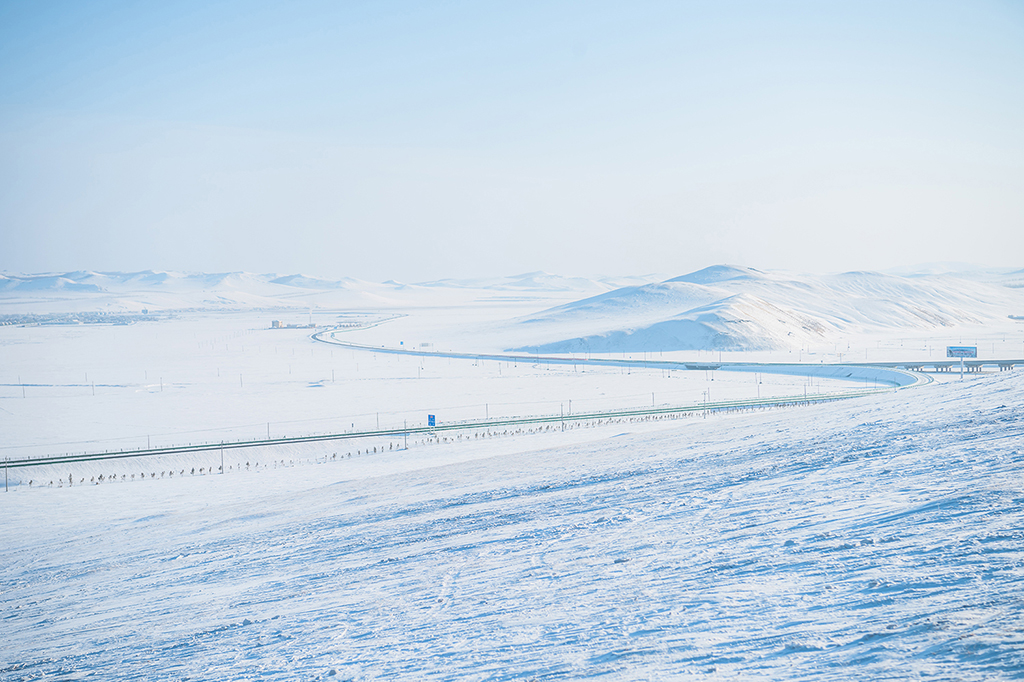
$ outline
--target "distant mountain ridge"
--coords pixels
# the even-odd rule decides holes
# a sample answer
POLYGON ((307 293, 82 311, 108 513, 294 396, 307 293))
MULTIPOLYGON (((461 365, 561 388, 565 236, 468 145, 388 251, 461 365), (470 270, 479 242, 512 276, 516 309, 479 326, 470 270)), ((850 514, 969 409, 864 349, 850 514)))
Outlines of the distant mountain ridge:
POLYGON ((146 270, 134 272, 79 271, 55 274, 0 275, 0 304, 25 306, 97 308, 127 312, 143 310, 308 307, 316 305, 316 298, 330 292, 340 292, 349 303, 387 303, 387 293, 393 288, 352 279, 331 280, 303 275, 256 274, 244 272, 197 273, 146 270))
POLYGON ((549 295, 557 300, 611 290, 629 283, 654 281, 655 277, 599 278, 567 277, 541 272, 473 280, 442 280, 417 284, 409 284, 393 281, 375 283, 348 277, 332 279, 303 274, 253 273, 241 271, 213 273, 188 273, 148 270, 133 272, 83 271, 18 275, 0 275, 0 306, 82 310, 101 309, 122 312, 147 310, 339 307, 386 307, 413 304, 432 295, 462 298, 498 293, 520 294, 529 297, 549 295))
POLYGON ((523 317, 491 324, 495 347, 528 352, 626 352, 705 349, 738 350, 791 349, 819 343, 844 334, 945 329, 976 325, 1002 325, 1024 317, 1024 269, 977 269, 956 273, 898 275, 867 271, 822 275, 763 270, 733 265, 715 265, 673 278, 646 276, 609 278, 566 277, 545 272, 467 280, 447 279, 410 285, 393 281, 377 283, 350 278, 330 279, 311 275, 243 272, 187 273, 148 270, 133 272, 82 271, 0 276, 0 313, 17 315, 86 312, 125 314, 179 310, 360 309, 404 309, 491 305, 552 306, 523 317))

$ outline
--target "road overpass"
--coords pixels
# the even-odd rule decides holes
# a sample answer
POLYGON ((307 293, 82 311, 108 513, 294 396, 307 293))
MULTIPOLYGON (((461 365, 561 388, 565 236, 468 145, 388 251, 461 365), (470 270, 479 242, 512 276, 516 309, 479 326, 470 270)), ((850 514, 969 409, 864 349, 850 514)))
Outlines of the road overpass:
MULTIPOLYGON (((861 363, 843 363, 848 365, 883 367, 920 372, 930 370, 936 372, 949 372, 958 371, 961 366, 961 359, 945 359, 941 360, 861 363)), ((963 359, 963 367, 965 372, 979 373, 986 367, 996 368, 1000 371, 1008 371, 1024 364, 1024 359, 963 359)))

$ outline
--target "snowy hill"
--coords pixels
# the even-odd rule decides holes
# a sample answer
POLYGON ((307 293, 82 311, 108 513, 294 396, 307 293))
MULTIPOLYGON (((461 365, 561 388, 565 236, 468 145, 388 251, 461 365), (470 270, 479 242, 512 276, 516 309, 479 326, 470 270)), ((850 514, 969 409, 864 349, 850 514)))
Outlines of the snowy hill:
POLYGON ((732 266, 715 266, 655 284, 626 287, 544 311, 516 322, 520 332, 526 330, 539 341, 516 349, 538 352, 627 352, 707 349, 730 350, 760 350, 795 348, 805 344, 822 342, 841 334, 904 330, 924 330, 972 325, 1005 325, 1009 316, 1024 312, 1024 297, 1017 272, 923 275, 904 277, 873 272, 853 272, 823 276, 760 271, 732 266))
POLYGON ((765 274, 754 269, 727 265, 716 265, 668 280, 668 282, 685 282, 705 285, 734 280, 745 279, 756 279, 765 274))

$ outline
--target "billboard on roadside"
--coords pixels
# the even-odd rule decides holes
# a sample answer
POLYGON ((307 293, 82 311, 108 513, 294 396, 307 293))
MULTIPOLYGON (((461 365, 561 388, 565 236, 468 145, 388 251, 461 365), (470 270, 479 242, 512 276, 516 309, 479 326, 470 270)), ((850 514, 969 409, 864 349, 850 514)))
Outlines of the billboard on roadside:
POLYGON ((977 346, 949 346, 947 349, 947 357, 956 358, 977 358, 977 346))

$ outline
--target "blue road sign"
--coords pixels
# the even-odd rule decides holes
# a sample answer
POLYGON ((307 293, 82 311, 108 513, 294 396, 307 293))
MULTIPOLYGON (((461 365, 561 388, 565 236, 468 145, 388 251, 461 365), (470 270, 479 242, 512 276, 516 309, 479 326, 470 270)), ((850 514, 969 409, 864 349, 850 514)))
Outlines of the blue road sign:
POLYGON ((429 413, 428 418, 428 426, 432 427, 436 426, 436 422, 435 415, 429 413))
POLYGON ((947 357, 972 358, 977 358, 977 346, 949 346, 947 349, 947 357))

